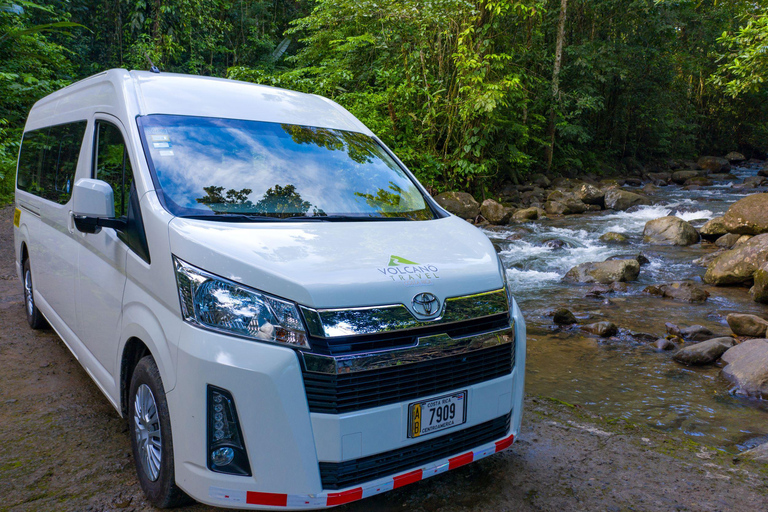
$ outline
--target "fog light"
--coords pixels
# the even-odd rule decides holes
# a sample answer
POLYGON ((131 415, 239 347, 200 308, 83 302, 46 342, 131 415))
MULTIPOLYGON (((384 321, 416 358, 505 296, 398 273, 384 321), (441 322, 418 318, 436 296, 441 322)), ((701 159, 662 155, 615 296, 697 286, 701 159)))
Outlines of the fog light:
POLYGON ((228 465, 233 461, 234 457, 234 450, 228 446, 223 448, 218 448, 212 452, 211 459, 214 464, 218 466, 224 466, 228 465))
POLYGON ((231 393, 227 390, 209 385, 207 391, 207 422, 208 430, 207 455, 207 466, 211 471, 236 475, 251 476, 250 466, 243 439, 234 400, 231 393))

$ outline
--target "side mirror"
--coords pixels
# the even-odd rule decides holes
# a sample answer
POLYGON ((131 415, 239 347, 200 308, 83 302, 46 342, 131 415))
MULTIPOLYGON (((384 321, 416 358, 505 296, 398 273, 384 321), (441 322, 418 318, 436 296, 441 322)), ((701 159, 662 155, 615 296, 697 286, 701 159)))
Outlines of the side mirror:
POLYGON ((123 219, 115 218, 114 205, 114 194, 110 185, 104 181, 84 178, 78 180, 75 184, 73 192, 73 210, 75 227, 80 231, 86 233, 97 233, 100 227, 108 227, 123 231, 127 226, 127 222, 123 219))

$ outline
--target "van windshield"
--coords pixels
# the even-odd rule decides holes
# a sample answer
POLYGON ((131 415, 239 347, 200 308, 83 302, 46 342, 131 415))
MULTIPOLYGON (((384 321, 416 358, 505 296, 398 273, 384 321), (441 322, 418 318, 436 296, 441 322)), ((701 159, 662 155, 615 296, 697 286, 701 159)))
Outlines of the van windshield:
POLYGON ((434 214, 414 182, 374 139, 364 134, 325 128, 240 120, 163 115, 138 117, 138 123, 161 199, 173 215, 221 220, 425 220, 434 218, 434 214))

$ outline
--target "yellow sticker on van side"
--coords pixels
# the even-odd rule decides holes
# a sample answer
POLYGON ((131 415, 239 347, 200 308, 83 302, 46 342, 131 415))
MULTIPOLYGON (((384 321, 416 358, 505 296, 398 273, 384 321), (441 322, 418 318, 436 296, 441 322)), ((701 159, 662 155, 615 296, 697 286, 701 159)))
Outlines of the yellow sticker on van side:
POLYGON ((14 212, 14 226, 18 228, 20 225, 21 210, 17 207, 14 212))

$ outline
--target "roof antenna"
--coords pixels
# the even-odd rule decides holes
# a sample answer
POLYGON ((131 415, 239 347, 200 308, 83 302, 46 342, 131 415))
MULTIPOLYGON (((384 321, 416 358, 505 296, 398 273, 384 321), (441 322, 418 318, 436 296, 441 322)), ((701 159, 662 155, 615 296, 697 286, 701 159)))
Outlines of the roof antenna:
POLYGON ((145 57, 147 60, 150 66, 150 72, 155 73, 160 73, 160 70, 154 65, 147 52, 145 52, 145 57))

